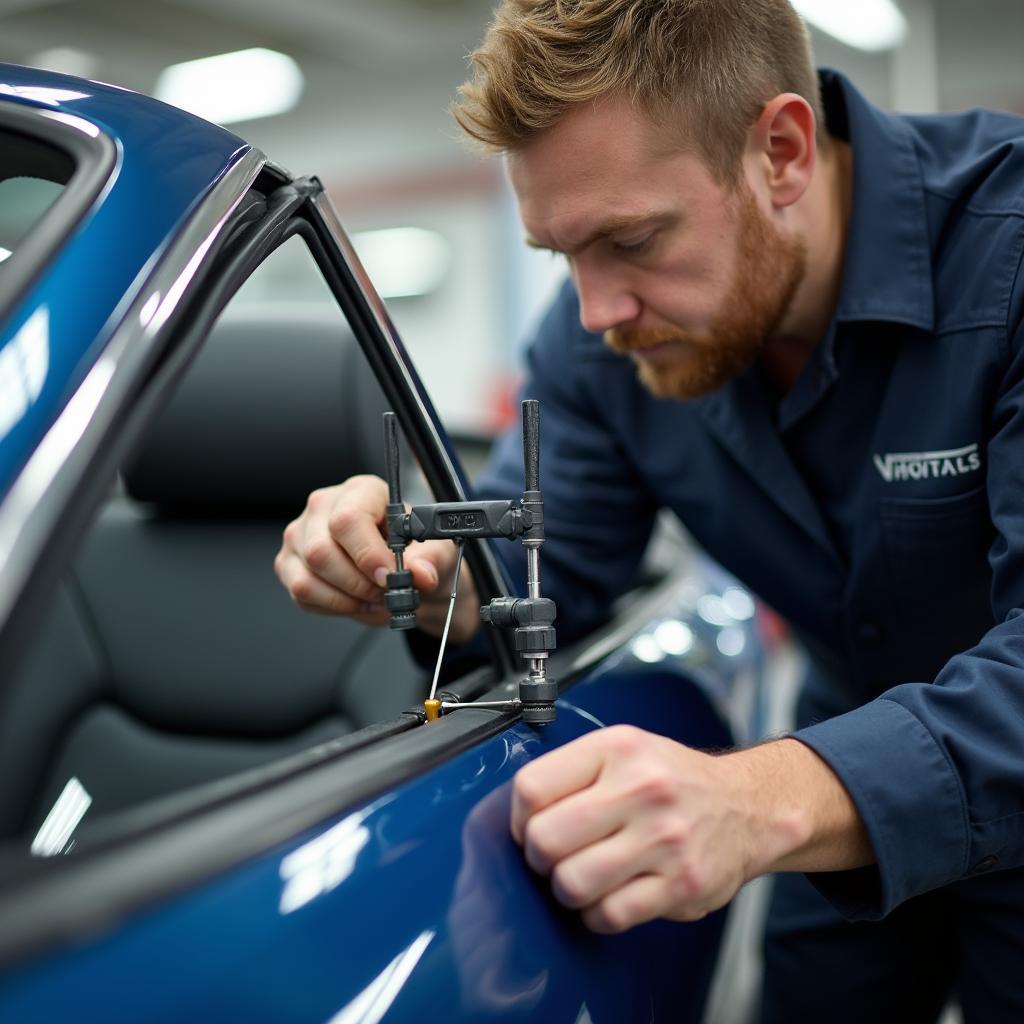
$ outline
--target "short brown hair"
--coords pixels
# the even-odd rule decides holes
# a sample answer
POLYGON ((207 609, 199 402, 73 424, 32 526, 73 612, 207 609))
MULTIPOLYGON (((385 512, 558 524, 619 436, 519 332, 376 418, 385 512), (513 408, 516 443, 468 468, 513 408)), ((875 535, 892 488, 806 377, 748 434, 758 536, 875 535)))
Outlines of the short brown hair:
POLYGON ((451 112, 464 130, 490 150, 510 151, 559 120, 570 106, 617 93, 627 93, 659 126, 679 126, 681 110, 688 116, 682 137, 695 146, 717 178, 735 182, 747 132, 769 100, 783 91, 800 94, 812 107, 817 119, 819 141, 825 141, 819 88, 807 29, 787 0, 502 0, 481 46, 470 55, 474 76, 460 88, 451 112))

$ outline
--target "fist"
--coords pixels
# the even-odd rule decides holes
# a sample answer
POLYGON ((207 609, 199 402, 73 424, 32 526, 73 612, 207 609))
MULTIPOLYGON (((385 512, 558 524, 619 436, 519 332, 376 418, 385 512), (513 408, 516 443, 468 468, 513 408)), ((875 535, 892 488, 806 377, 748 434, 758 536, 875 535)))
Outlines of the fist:
POLYGON ((542 757, 521 769, 514 780, 510 827, 532 869, 550 877, 554 895, 564 906, 581 910, 585 924, 598 933, 616 933, 658 917, 696 921, 729 901, 748 877, 750 834, 745 788, 728 766, 729 758, 708 755, 630 726, 614 726, 591 733, 542 757))

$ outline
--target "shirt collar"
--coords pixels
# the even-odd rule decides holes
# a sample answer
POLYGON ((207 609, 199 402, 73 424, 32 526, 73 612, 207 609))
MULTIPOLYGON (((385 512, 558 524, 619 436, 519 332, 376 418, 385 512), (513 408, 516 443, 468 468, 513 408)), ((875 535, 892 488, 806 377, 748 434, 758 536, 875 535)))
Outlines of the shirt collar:
POLYGON ((845 76, 827 69, 819 72, 827 129, 832 136, 849 141, 853 152, 853 198, 844 263, 843 281, 835 317, 836 321, 883 320, 905 323, 929 331, 935 327, 930 249, 921 172, 909 125, 898 117, 884 112, 868 103, 845 76))

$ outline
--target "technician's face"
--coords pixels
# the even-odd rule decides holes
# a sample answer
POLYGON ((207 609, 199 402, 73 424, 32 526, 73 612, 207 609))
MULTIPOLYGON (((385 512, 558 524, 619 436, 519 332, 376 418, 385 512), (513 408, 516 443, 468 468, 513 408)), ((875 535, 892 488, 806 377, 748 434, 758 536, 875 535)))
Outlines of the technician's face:
POLYGON ((530 244, 566 253, 579 296, 581 322, 586 329, 603 334, 608 345, 634 359, 640 379, 655 396, 685 399, 707 394, 750 367, 767 339, 779 330, 805 269, 803 240, 782 233, 760 207, 745 179, 732 190, 717 183, 699 157, 663 146, 652 126, 623 99, 613 98, 575 109, 508 157, 508 168, 530 244))

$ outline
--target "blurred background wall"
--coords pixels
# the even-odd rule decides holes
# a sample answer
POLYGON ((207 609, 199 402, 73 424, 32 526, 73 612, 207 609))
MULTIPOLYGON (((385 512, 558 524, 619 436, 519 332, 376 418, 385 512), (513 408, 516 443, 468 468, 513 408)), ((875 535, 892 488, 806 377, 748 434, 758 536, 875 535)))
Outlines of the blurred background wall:
MULTIPOLYGON (((447 422, 463 431, 491 433, 507 412, 516 374, 518 346, 565 271, 560 259, 526 250, 499 162, 478 157, 462 143, 446 108, 466 72, 465 55, 478 43, 493 8, 490 0, 110 0, 0 0, 0 61, 27 64, 105 81, 151 94, 167 87, 165 69, 189 61, 258 47, 285 54, 294 62, 296 102, 282 113, 232 120, 227 126, 295 173, 321 177, 387 298, 392 314, 447 422), (378 233, 385 229, 420 229, 420 233, 378 233)), ((888 0, 798 0, 804 15, 832 31, 811 27, 818 62, 847 72, 871 100, 889 108, 920 111, 953 110, 979 105, 1024 112, 1024 2, 1014 0, 898 0, 895 24, 888 0), (863 35, 877 16, 880 34, 863 35)), ((293 288, 286 270, 266 287, 293 288)))

